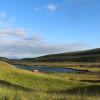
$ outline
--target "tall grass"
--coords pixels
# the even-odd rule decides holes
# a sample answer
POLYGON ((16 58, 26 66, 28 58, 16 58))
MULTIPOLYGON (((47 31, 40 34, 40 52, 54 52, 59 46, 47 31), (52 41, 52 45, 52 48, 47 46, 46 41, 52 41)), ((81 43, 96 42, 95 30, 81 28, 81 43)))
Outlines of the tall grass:
POLYGON ((0 91, 0 100, 100 100, 100 95, 87 95, 85 92, 81 94, 80 93, 76 94, 71 94, 57 93, 49 93, 46 91, 39 91, 41 92, 37 91, 33 92, 30 93, 22 91, 16 90, 18 91, 12 90, 10 90, 6 88, 1 88, 0 91))

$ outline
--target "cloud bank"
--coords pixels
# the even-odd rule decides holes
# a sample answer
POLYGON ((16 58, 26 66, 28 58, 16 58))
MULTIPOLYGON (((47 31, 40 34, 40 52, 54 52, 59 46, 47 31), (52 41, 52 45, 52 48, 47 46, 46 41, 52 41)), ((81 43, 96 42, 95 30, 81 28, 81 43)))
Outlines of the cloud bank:
POLYGON ((35 57, 43 55, 50 54, 65 52, 80 50, 85 48, 87 46, 84 44, 79 43, 63 44, 56 44, 58 43, 52 44, 50 43, 45 41, 45 40, 42 39, 37 37, 33 37, 31 38, 27 38, 19 40, 11 40, 7 39, 9 40, 2 38, 4 39, 0 39, 0 56, 13 57, 13 58, 16 57, 14 58, 18 57, 16 58, 31 57, 35 57))

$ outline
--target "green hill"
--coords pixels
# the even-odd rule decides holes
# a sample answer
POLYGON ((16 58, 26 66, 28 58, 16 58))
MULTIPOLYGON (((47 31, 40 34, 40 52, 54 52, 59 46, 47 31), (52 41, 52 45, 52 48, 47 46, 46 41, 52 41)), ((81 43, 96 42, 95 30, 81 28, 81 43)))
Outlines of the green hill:
POLYGON ((40 57, 34 58, 25 58, 20 60, 24 61, 28 61, 41 62, 100 62, 100 48, 96 49, 82 51, 72 52, 66 53, 56 54, 48 55, 40 57))

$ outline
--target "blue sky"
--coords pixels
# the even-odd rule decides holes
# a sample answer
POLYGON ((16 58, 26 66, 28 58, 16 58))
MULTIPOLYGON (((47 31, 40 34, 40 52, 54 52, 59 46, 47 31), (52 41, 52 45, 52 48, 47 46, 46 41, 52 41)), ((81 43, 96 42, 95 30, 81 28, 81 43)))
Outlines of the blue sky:
POLYGON ((32 57, 39 56, 47 54, 63 52, 67 52, 72 51, 81 50, 93 48, 99 48, 100 38, 99 40, 100 34, 100 0, 0 0, 0 56, 13 57, 20 57, 18 58, 25 57, 32 57))

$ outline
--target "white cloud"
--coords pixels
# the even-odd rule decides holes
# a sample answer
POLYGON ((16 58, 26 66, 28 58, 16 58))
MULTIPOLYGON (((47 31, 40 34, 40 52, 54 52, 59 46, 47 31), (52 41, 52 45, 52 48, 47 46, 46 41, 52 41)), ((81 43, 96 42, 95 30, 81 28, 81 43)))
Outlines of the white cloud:
POLYGON ((48 10, 50 12, 55 12, 57 10, 57 6, 53 4, 49 4, 41 7, 37 7, 33 8, 33 11, 37 12, 45 10, 48 10))
POLYGON ((51 12, 55 12, 57 10, 57 6, 53 4, 48 4, 47 7, 48 11, 51 12))
POLYGON ((13 33, 14 33, 18 35, 22 35, 23 36, 27 34, 27 31, 25 29, 21 28, 16 28, 13 33))
POLYGON ((61 0, 63 1, 53 4, 55 3, 50 3, 47 5, 41 7, 37 7, 33 8, 33 11, 37 11, 36 12, 40 11, 44 11, 46 9, 50 12, 54 12, 58 10, 59 9, 60 9, 64 6, 68 4, 73 5, 71 4, 76 4, 74 5, 79 4, 80 5, 81 3, 81 6, 92 5, 93 4, 94 5, 95 4, 95 0, 61 0))
POLYGON ((28 38, 17 40, 4 39, 0 39, 0 56, 3 56, 4 53, 4 56, 9 57, 20 57, 18 58, 26 57, 32 57, 44 55, 49 54, 57 53, 66 52, 80 50, 86 48, 86 45, 81 43, 77 43, 63 44, 52 44, 46 41, 45 40, 38 37, 33 36, 32 38, 28 38))
POLYGON ((11 35, 15 35, 24 36, 28 33, 27 32, 25 29, 21 28, 14 28, 16 29, 8 28, 2 28, 4 29, 0 29, 0 35, 5 35, 3 36, 8 35, 8 36, 11 35))

